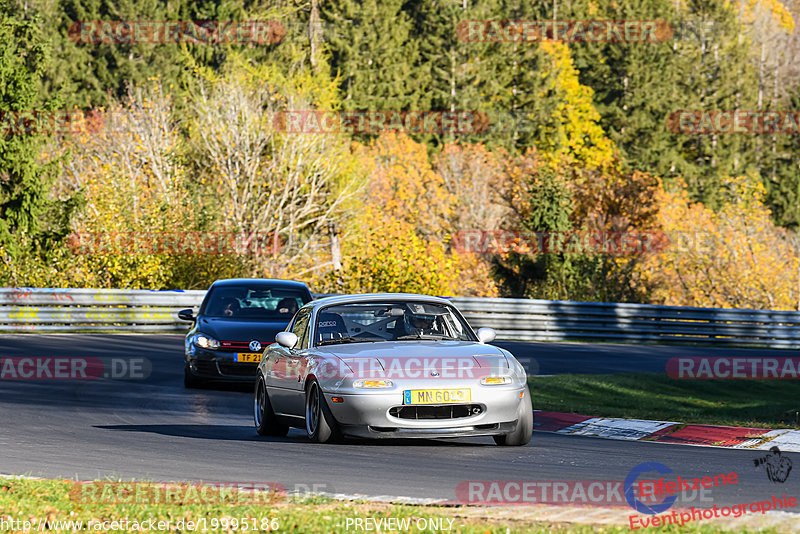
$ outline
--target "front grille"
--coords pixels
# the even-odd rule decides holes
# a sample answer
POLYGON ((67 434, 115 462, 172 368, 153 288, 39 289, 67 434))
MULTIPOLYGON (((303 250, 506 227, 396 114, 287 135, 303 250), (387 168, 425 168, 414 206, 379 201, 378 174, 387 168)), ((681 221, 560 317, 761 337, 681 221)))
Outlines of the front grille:
POLYGON ((219 372, 224 375, 241 376, 255 376, 258 367, 258 363, 237 363, 218 361, 219 372))
POLYGON ((252 352, 249 348, 249 341, 220 341, 220 352, 252 352))
POLYGON ((475 404, 458 405, 422 406, 398 406, 390 408, 389 415, 402 419, 412 419, 416 420, 429 419, 453 419, 464 418, 478 415, 483 412, 482 406, 475 404))

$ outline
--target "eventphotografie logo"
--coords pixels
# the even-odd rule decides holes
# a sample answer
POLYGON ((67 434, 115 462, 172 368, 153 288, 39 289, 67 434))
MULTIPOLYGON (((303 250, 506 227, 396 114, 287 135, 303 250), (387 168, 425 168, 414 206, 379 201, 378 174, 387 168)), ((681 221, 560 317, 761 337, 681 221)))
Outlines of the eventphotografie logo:
POLYGON ((712 476, 689 478, 678 475, 675 480, 669 480, 662 476, 655 479, 638 480, 642 475, 654 471, 661 475, 668 475, 674 471, 660 462, 644 462, 631 469, 624 482, 624 491, 627 502, 637 512, 649 515, 656 515, 666 511, 673 506, 683 493, 689 491, 693 492, 707 490, 722 486, 738 484, 738 476, 735 472, 723 473, 712 476), (647 498, 656 499, 660 502, 651 503, 646 502, 647 498))
POLYGON ((635 495, 635 487, 638 480, 641 475, 648 472, 655 471, 660 474, 667 474, 673 471, 663 464, 658 462, 646 462, 638 465, 631 469, 624 482, 624 492, 626 500, 631 507, 638 512, 653 515, 666 511, 675 503, 677 496, 671 495, 665 498, 662 502, 653 504, 646 504, 635 495))

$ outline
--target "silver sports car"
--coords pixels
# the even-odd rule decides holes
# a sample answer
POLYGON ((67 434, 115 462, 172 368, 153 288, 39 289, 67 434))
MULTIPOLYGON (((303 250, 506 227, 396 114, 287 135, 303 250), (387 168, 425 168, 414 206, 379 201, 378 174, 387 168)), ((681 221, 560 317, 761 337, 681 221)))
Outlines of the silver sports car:
POLYGON ((369 294, 329 297, 311 302, 300 308, 286 330, 277 334, 275 343, 266 348, 258 367, 254 399, 254 420, 259 435, 285 436, 290 426, 304 428, 311 440, 318 442, 337 440, 344 436, 385 438, 491 436, 499 445, 524 445, 531 439, 533 423, 532 405, 524 368, 508 351, 486 344, 496 337, 493 329, 481 328, 475 333, 456 308, 443 299, 413 294, 369 294))

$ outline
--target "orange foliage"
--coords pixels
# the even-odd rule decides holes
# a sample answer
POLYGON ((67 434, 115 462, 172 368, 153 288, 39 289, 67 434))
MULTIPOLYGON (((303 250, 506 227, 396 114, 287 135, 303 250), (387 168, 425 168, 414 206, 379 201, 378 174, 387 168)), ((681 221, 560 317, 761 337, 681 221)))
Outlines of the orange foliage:
POLYGON ((784 310, 797 309, 798 262, 793 244, 786 232, 772 223, 769 210, 763 205, 764 189, 760 183, 742 177, 727 180, 729 199, 717 213, 701 205, 690 202, 686 191, 659 194, 658 201, 661 207, 658 222, 670 240, 670 246, 665 252, 651 256, 643 267, 643 275, 655 285, 654 300, 663 304, 709 307, 768 309, 784 310))
POLYGON ((574 206, 572 217, 577 226, 592 230, 625 231, 630 229, 640 231, 652 228, 659 209, 656 196, 662 191, 661 179, 656 176, 636 170, 630 171, 622 171, 619 165, 609 165, 601 169, 580 172, 569 184, 573 192, 574 206))
POLYGON ((443 230, 447 231, 455 199, 445 186, 444 179, 432 169, 426 147, 403 134, 390 133, 381 136, 362 151, 361 157, 369 170, 368 196, 371 202, 380 207, 383 212, 413 225, 417 232, 425 235, 438 234, 443 230))
POLYGON ((449 237, 463 221, 458 193, 472 189, 466 169, 479 164, 479 148, 464 159, 456 155, 457 149, 452 148, 447 152, 457 160, 446 173, 447 180, 433 169, 425 146, 404 135, 391 133, 381 136, 369 145, 355 150, 370 179, 361 205, 356 207, 344 235, 342 249, 343 269, 329 273, 322 282, 326 290, 365 291, 415 291, 428 294, 492 296, 497 294, 487 265, 478 256, 449 250, 449 237))

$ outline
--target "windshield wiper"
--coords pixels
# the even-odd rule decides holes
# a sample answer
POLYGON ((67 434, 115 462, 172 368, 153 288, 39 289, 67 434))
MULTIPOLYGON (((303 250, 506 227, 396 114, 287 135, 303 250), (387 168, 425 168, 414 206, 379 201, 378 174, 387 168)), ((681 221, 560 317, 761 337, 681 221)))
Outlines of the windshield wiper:
POLYGON ((345 343, 373 342, 377 341, 381 341, 377 339, 369 338, 343 337, 339 338, 335 338, 331 339, 323 340, 317 343, 317 347, 318 346, 345 343))
POLYGON ((420 334, 416 334, 412 335, 406 335, 395 338, 395 340, 446 340, 456 340, 456 338, 449 336, 442 335, 420 334))

